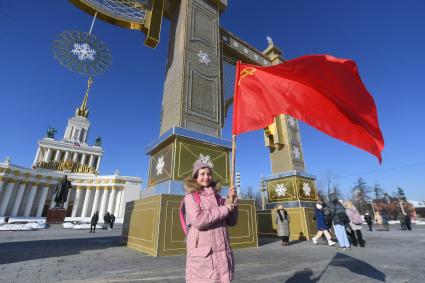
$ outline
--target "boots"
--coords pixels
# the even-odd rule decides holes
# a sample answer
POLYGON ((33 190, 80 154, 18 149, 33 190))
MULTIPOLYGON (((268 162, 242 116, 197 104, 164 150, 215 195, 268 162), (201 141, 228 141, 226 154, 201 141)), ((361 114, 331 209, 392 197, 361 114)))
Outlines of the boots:
POLYGON ((362 236, 362 234, 361 230, 355 230, 355 231, 359 245, 361 246, 359 247, 365 247, 365 242, 362 236))

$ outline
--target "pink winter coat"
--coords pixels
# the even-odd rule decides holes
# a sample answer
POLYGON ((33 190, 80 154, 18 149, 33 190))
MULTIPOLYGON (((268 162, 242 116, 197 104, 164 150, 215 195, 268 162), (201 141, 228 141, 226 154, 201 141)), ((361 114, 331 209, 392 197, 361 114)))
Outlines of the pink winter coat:
POLYGON ((238 213, 236 208, 230 213, 228 208, 224 205, 224 199, 222 199, 219 207, 213 188, 209 187, 203 190, 200 194, 201 205, 197 204, 192 194, 185 195, 185 210, 187 223, 191 225, 187 237, 186 282, 215 282, 220 283, 225 282, 229 282, 233 279, 234 267, 234 262, 233 253, 229 241, 227 226, 232 226, 236 225, 238 213))

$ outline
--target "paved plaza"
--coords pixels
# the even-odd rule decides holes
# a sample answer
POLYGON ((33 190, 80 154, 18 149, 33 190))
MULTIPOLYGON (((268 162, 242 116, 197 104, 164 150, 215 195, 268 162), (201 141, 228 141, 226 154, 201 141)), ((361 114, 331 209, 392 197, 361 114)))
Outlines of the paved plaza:
MULTIPOLYGON (((20 231, 0 232, 0 282, 142 282, 184 282, 185 256, 177 256, 154 258, 120 245, 121 225, 110 231, 98 230, 94 235, 85 230, 64 229, 60 226, 54 226, 47 230, 37 231, 20 231)), ((364 231, 367 242, 367 248, 354 248, 350 251, 340 251, 322 244, 315 247, 311 242, 297 242, 288 247, 284 247, 275 239, 263 240, 260 247, 254 248, 235 250, 236 267, 235 282, 399 282, 424 282, 425 274, 424 264, 425 260, 425 227, 415 226, 413 231, 401 231, 399 226, 391 226, 391 232, 364 231)))

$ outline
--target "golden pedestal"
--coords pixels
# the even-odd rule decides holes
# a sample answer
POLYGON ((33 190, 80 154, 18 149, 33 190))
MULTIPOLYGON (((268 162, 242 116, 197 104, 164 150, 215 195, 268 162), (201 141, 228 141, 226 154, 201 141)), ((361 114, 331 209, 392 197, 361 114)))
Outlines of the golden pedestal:
MULTIPOLYGON (((290 218, 290 240, 309 240, 317 233, 315 221, 313 219, 314 213, 314 209, 310 208, 287 208, 288 213, 290 218)), ((276 232, 277 226, 275 223, 276 213, 276 209, 271 209, 269 210, 265 210, 257 211, 258 222, 259 232, 258 231, 259 237, 276 237, 276 232)))
MULTIPOLYGON (((179 216, 179 208, 183 196, 175 195, 162 194, 127 203, 126 205, 122 236, 122 243, 130 248, 154 256, 166 256, 184 254, 186 250, 185 236, 181 228, 179 216)), ((254 247, 258 246, 257 225, 254 200, 240 200, 239 207, 239 215, 238 224, 234 227, 229 227, 230 240, 232 248, 239 248, 254 247)))
POLYGON ((265 179, 268 196, 267 210, 257 211, 259 231, 259 237, 276 237, 276 226, 275 222, 276 212, 276 207, 281 203, 288 212, 290 219, 290 236, 291 240, 310 240, 316 233, 316 225, 313 219, 314 215, 314 205, 317 200, 317 191, 314 177, 303 173, 289 172, 291 173, 274 175, 265 179))

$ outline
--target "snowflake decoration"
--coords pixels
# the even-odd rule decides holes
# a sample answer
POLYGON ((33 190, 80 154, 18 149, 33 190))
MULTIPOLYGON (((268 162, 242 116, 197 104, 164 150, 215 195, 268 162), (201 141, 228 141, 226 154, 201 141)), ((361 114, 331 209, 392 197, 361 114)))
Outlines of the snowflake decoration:
POLYGON ((269 36, 266 37, 266 38, 269 45, 273 45, 273 41, 271 37, 269 36))
POLYGON ((243 48, 245 49, 243 50, 245 54, 248 54, 249 52, 247 48, 243 48))
POLYGON ((296 123, 295 119, 291 116, 289 116, 288 119, 289 123, 291 127, 295 127, 296 123))
POLYGON ((85 76, 90 76, 92 77, 100 74, 108 70, 111 65, 111 53, 105 44, 93 35, 85 32, 73 31, 64 31, 57 37, 53 43, 53 50, 54 56, 60 63, 62 65, 73 71, 85 76))
POLYGON ((263 60, 263 63, 266 65, 269 63, 265 60, 263 60))
POLYGON ((228 41, 228 37, 224 36, 223 35, 223 40, 227 42, 228 41))
POLYGON ((298 147, 294 146, 293 150, 292 151, 294 155, 295 159, 300 159, 301 155, 300 151, 298 147))
POLYGON ((254 57, 257 61, 259 58, 257 54, 255 54, 254 57))
POLYGON ((156 174, 157 176, 162 175, 164 166, 165 166, 164 157, 165 156, 160 156, 158 159, 156 167, 156 174))
POLYGON ((95 50, 90 48, 90 47, 91 46, 86 43, 81 43, 83 44, 78 43, 74 43, 73 45, 73 49, 70 52, 77 56, 78 56, 78 60, 83 61, 89 60, 91 61, 95 60, 96 51, 95 50))
POLYGON ((238 47, 240 45, 236 42, 237 41, 233 42, 234 47, 238 47))
POLYGON ((199 156, 197 160, 196 159, 195 163, 207 163, 212 169, 214 166, 214 165, 212 161, 211 162, 211 157, 208 155, 199 154, 199 156))
POLYGON ((199 50, 198 54, 197 54, 199 58, 199 62, 207 65, 208 67, 208 64, 212 61, 209 58, 208 54, 203 52, 202 50, 199 50))
POLYGON ((277 184, 275 191, 277 195, 277 197, 284 197, 286 194, 287 189, 284 184, 277 184))
POLYGON ((304 192, 304 195, 307 196, 311 196, 311 189, 308 183, 304 182, 303 183, 303 188, 302 188, 304 192))

